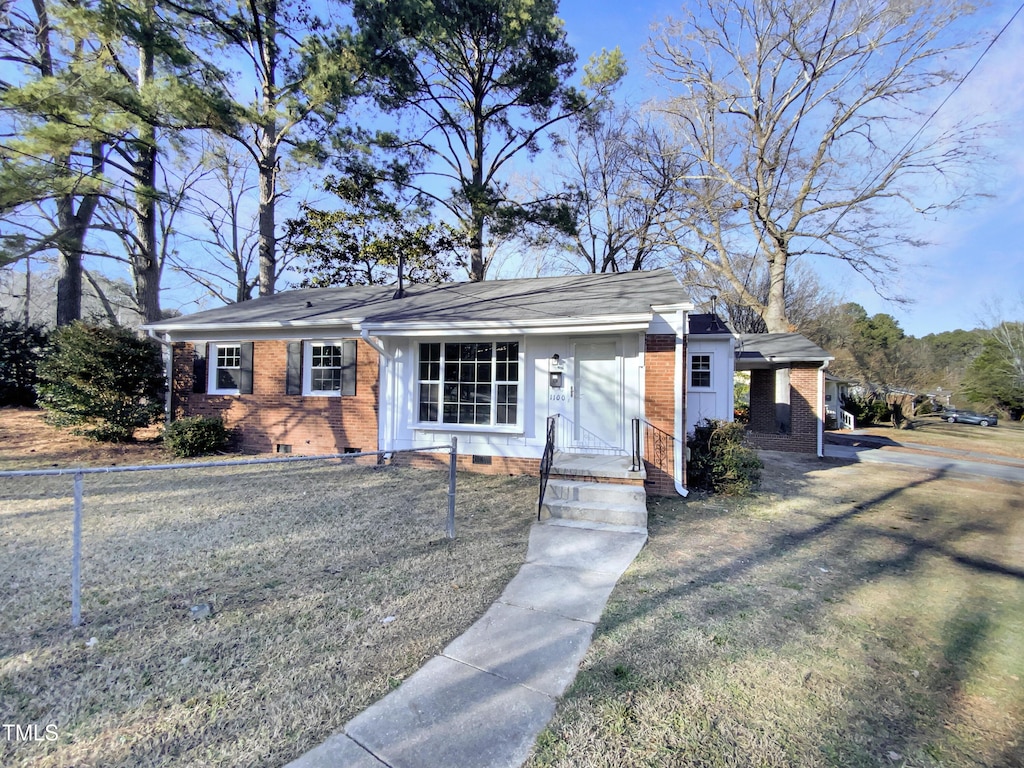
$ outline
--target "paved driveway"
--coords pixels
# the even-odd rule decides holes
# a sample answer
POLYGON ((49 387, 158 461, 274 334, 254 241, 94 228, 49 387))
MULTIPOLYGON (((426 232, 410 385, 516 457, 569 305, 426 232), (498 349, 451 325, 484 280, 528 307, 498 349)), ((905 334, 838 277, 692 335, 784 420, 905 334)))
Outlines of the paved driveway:
POLYGON ((864 462, 884 463, 939 470, 956 475, 974 477, 980 476, 1024 483, 1024 461, 1008 457, 947 449, 912 443, 895 444, 884 438, 872 439, 854 432, 841 434, 831 433, 824 447, 825 457, 864 462))

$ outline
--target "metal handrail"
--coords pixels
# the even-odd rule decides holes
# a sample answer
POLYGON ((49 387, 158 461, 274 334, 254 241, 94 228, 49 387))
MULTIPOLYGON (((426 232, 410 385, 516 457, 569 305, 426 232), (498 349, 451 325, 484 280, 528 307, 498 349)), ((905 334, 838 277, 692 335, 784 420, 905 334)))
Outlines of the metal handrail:
POLYGON ((633 419, 631 433, 632 437, 633 471, 639 471, 645 458, 670 475, 674 481, 680 481, 685 487, 687 470, 685 445, 684 441, 643 418, 638 417, 633 419), (676 442, 680 445, 682 478, 675 477, 674 447, 676 442), (671 461, 666 461, 667 456, 671 461))
POLYGON ((540 464, 540 482, 537 518, 539 522, 541 519, 541 512, 549 476, 552 465, 555 446, 556 427, 558 415, 548 416, 546 426, 546 438, 545 445, 540 464))

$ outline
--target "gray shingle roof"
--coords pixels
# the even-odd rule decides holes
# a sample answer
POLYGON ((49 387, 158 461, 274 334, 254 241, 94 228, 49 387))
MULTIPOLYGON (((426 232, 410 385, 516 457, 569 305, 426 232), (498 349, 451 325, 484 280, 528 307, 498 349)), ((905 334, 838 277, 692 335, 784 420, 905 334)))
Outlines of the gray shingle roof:
POLYGON ((607 317, 650 313, 652 305, 668 305, 688 302, 688 296, 669 269, 656 271, 504 280, 408 286, 404 298, 394 300, 395 286, 360 286, 294 290, 150 324, 146 328, 162 331, 197 329, 288 326, 344 325, 358 322, 365 326, 385 326, 389 324, 432 324, 442 329, 449 323, 535 322, 607 317))
POLYGON ((739 334, 737 342, 737 369, 793 362, 821 362, 834 359, 832 355, 799 333, 773 333, 771 334, 739 334))

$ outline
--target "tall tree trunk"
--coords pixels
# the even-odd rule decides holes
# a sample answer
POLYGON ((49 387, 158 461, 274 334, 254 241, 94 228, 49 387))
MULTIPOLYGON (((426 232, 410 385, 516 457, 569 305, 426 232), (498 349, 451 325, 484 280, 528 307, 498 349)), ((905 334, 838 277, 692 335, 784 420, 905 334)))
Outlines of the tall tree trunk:
POLYGON ((81 318, 82 295, 82 261, 85 230, 75 226, 73 212, 74 200, 73 196, 65 196, 58 201, 58 225, 61 229, 58 241, 58 268, 56 322, 58 327, 69 325, 81 318))
POLYGON ((486 272, 486 265, 483 253, 483 239, 485 223, 485 215, 482 204, 473 203, 471 209, 471 220, 469 236, 469 244, 471 260, 469 277, 471 281, 484 281, 486 272))
MULTIPOLYGON (((258 225, 259 229, 259 291, 261 296, 274 294, 277 272, 276 235, 276 185, 278 141, 279 141, 277 115, 279 97, 276 81, 278 72, 279 54, 277 41, 278 17, 278 0, 267 0, 263 5, 263 31, 259 38, 260 52, 264 72, 263 93, 263 117, 262 134, 260 140, 258 225)), ((259 21, 259 11, 256 3, 249 1, 254 22, 259 21)))
POLYGON ((471 260, 470 269, 470 281, 484 281, 486 273, 486 264, 483 251, 483 242, 489 203, 484 178, 485 121, 482 108, 483 98, 479 93, 480 79, 476 80, 476 98, 474 99, 473 154, 471 161, 471 177, 469 191, 470 215, 469 243, 471 260))
MULTIPOLYGON (((145 322, 155 322, 161 318, 159 290, 161 268, 156 227, 157 136, 154 126, 143 120, 139 125, 136 155, 134 164, 136 235, 138 243, 131 256, 131 266, 133 275, 136 301, 145 322)), ((136 86, 141 95, 152 84, 155 72, 155 60, 154 45, 151 35, 145 35, 139 49, 139 66, 136 86)), ((147 24, 153 13, 152 0, 147 3, 147 24)))
POLYGON ((277 170, 276 123, 270 120, 264 128, 264 133, 261 143, 261 160, 259 166, 259 203, 258 216, 259 238, 259 292, 261 296, 274 294, 277 270, 276 247, 276 174, 277 170))
POLYGON ((769 289, 765 313, 763 317, 768 333, 784 333, 792 331, 786 313, 786 268, 787 260, 784 254, 776 253, 769 263, 769 289))
POLYGON ((161 318, 159 291, 161 269, 156 228, 156 209, 155 186, 157 165, 156 132, 151 126, 144 126, 140 132, 140 142, 134 171, 136 175, 135 207, 137 247, 132 254, 131 261, 136 301, 145 322, 155 322, 161 318))
MULTIPOLYGON (((56 325, 60 327, 81 319, 83 261, 85 239, 99 200, 97 194, 87 194, 82 196, 64 195, 57 199, 57 223, 59 231, 57 239, 59 258, 57 294, 56 325)), ((102 142, 94 142, 91 146, 91 173, 95 179, 102 172, 104 163, 102 142)), ((63 160, 70 168, 70 157, 63 160)))

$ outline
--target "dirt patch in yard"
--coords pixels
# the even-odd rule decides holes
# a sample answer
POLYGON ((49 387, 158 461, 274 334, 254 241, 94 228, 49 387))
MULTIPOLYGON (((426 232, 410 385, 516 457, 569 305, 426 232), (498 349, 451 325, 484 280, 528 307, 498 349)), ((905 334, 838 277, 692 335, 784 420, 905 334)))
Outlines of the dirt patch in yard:
POLYGON ((160 429, 156 427, 138 431, 135 442, 121 444, 101 443, 84 437, 73 435, 70 431, 58 429, 46 423, 44 411, 26 408, 1 408, 0 413, 0 470, 11 470, 55 467, 128 465, 166 462, 169 458, 159 439, 160 429))
POLYGON ((1024 497, 1021 484, 965 480, 908 468, 826 462, 790 454, 764 453, 766 464, 761 492, 749 499, 695 497, 650 503, 650 542, 614 592, 581 671, 527 765, 536 766, 795 766, 876 767, 1024 766, 1024 497))

